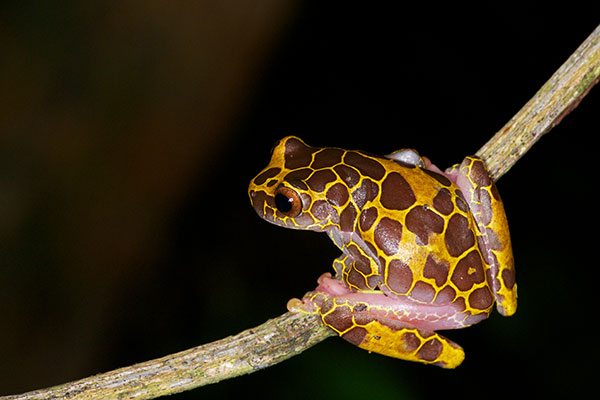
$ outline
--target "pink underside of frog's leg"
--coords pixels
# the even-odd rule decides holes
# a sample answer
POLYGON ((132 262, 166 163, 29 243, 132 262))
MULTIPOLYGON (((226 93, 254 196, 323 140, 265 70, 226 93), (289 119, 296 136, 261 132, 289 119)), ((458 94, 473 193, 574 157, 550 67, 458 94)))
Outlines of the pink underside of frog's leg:
POLYGON ((425 304, 414 301, 405 296, 388 296, 381 291, 363 292, 352 292, 341 282, 332 278, 329 273, 324 273, 318 280, 319 286, 313 291, 304 296, 303 301, 305 311, 311 310, 315 305, 320 309, 327 301, 333 301, 337 304, 346 304, 353 308, 353 315, 363 317, 369 316, 379 320, 386 320, 390 325, 401 324, 427 330, 459 329, 479 322, 487 317, 486 313, 472 315, 462 312, 457 305, 451 303, 440 305, 425 304))

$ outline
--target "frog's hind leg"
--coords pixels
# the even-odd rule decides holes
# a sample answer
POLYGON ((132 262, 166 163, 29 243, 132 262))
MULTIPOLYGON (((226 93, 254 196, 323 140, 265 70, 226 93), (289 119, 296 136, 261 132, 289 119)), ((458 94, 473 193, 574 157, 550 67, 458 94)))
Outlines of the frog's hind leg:
POLYGON ((375 320, 361 327, 356 327, 341 336, 346 340, 366 350, 392 357, 436 365, 446 368, 454 368, 461 364, 465 356, 463 349, 457 344, 435 332, 411 327, 391 327, 375 320))
POLYGON ((509 316, 516 312, 517 302, 517 286, 515 282, 515 270, 508 224, 503 204, 496 187, 481 159, 477 157, 472 156, 466 158, 462 163, 447 170, 446 175, 456 182, 460 188, 473 213, 482 236, 477 240, 483 240, 488 251, 481 252, 490 268, 491 276, 491 284, 497 303, 497 309, 502 315, 509 316))
MULTIPOLYGON (((343 297, 329 297, 322 302, 319 312, 325 325, 331 328, 347 341, 363 349, 384 355, 405 360, 437 365, 446 368, 455 368, 464 360, 464 351, 459 345, 433 331, 416 327, 408 323, 381 315, 377 316, 369 314, 367 304, 354 302, 342 296, 343 297)), ((318 293, 321 297, 324 293, 318 293)), ((318 294, 314 291, 312 295, 318 294)))
MULTIPOLYGON (((406 360, 438 365, 445 368, 455 368, 464 360, 464 352, 460 346, 425 326, 417 327, 410 321, 402 320, 397 314, 397 310, 386 308, 390 300, 383 293, 376 291, 352 292, 338 280, 332 278, 330 273, 325 273, 318 280, 319 286, 313 291, 307 293, 302 299, 291 299, 288 303, 288 310, 292 312, 319 313, 323 323, 349 342, 371 352, 406 360)), ((454 315, 454 310, 442 310, 435 320, 444 316, 449 318, 454 315)), ((417 324, 426 322, 415 320, 417 324)), ((446 329, 453 328, 451 323, 446 329)), ((430 313, 431 318, 436 313, 430 313)))

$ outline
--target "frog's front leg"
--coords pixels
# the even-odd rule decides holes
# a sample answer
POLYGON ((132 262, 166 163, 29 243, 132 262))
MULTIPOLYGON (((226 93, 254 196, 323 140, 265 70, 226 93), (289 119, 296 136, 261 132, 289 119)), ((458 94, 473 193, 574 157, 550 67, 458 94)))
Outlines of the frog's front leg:
POLYGON ((461 190, 474 216, 481 234, 480 241, 480 248, 490 268, 492 279, 491 285, 496 298, 498 311, 503 315, 510 316, 516 312, 517 300, 517 286, 515 282, 515 269, 507 220, 502 201, 499 195, 498 191, 483 162, 480 158, 471 156, 466 158, 460 165, 456 165, 446 171, 446 175, 456 182, 461 190))
POLYGON ((333 261, 333 267, 336 274, 336 279, 345 282, 351 291, 364 290, 375 290, 381 282, 379 270, 379 265, 373 260, 373 256, 367 256, 356 244, 342 245, 343 253, 333 261))

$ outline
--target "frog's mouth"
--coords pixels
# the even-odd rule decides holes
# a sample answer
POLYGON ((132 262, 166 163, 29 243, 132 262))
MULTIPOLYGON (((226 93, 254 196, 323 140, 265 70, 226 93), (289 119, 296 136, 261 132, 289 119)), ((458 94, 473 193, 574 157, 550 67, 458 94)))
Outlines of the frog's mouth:
POLYGON ((287 227, 287 225, 275 217, 275 206, 274 202, 273 197, 266 192, 262 190, 250 190, 249 193, 251 204, 253 208, 259 217, 270 223, 281 226, 287 227))
MULTIPOLYGON (((256 213, 262 218, 267 219, 265 213, 265 205, 267 204, 268 196, 264 191, 258 190, 250 190, 249 195, 251 204, 256 213)), ((271 222, 272 216, 268 220, 268 222, 271 222)))

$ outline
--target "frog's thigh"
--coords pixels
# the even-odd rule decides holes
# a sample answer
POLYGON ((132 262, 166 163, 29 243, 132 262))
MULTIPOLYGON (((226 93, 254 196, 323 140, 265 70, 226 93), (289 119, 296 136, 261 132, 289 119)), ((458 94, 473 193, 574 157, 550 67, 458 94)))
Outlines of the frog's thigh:
POLYGON ((481 159, 476 157, 467 157, 460 166, 458 183, 466 198, 469 203, 488 248, 487 254, 483 254, 491 268, 493 278, 491 284, 496 298, 498 310, 503 315, 510 316, 516 312, 517 302, 517 292, 515 280, 515 270, 508 224, 503 204, 496 187, 481 159))

